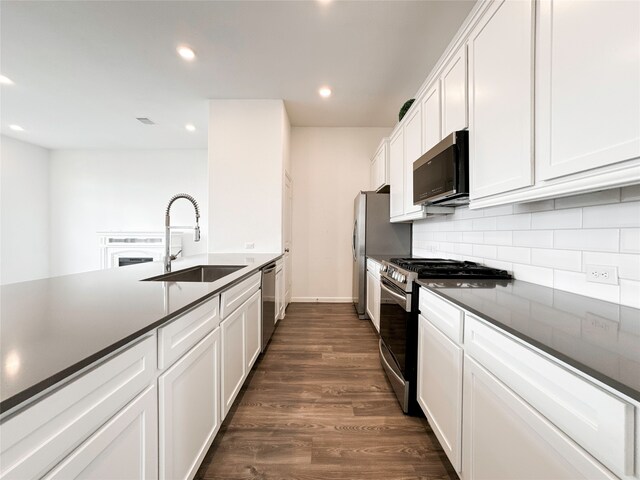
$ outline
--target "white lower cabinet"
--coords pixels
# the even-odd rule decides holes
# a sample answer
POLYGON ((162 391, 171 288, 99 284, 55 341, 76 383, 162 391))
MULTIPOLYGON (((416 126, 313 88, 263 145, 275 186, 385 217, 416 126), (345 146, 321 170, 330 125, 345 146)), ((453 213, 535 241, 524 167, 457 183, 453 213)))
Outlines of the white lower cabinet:
POLYGON ((464 450, 463 475, 465 479, 507 480, 526 479, 552 479, 556 480, 595 479, 611 479, 616 478, 544 417, 468 355, 464 357, 464 403, 463 446, 464 450))
POLYGON ((461 472, 462 399, 462 379, 463 349, 448 338, 426 318, 420 314, 418 328, 418 356, 417 399, 444 451, 457 472, 461 472))
POLYGON ((260 352, 261 344, 261 291, 256 291, 248 300, 221 323, 221 365, 222 371, 221 380, 222 418, 226 417, 249 372, 260 352))
POLYGON ((261 291, 258 291, 247 301, 244 307, 245 334, 246 338, 245 343, 246 347, 245 352, 245 362, 247 374, 251 370, 261 351, 262 338, 261 311, 261 291))
POLYGON ((159 412, 159 441, 160 479, 182 480, 193 478, 202 460, 220 427, 221 421, 220 402, 220 328, 219 326, 158 378, 159 412))
POLYGON ((222 418, 226 416, 242 385, 245 377, 245 333, 244 316, 242 310, 238 310, 221 323, 221 363, 222 371, 221 380, 222 418))
POLYGON ((372 323, 379 333, 380 328, 380 281, 371 271, 367 271, 366 304, 366 311, 372 323))
POLYGON ((82 444, 63 461, 43 478, 48 479, 107 479, 150 479, 157 478, 158 472, 157 428, 157 413, 156 390, 154 386, 150 386, 140 394, 82 444))

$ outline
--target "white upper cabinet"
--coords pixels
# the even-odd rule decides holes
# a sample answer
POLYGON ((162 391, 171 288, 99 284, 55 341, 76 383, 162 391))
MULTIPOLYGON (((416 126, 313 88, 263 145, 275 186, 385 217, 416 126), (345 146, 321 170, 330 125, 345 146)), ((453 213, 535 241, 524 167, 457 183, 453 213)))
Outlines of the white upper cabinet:
POLYGON ((464 44, 455 55, 448 62, 442 74, 441 79, 443 101, 442 118, 442 124, 443 128, 442 137, 444 137, 455 131, 466 129, 468 125, 467 107, 468 103, 467 98, 467 56, 464 44))
POLYGON ((546 180, 635 158, 640 156, 640 1, 561 1, 545 0, 539 2, 536 54, 536 180, 546 180))
POLYGON ((532 185, 533 181, 532 135, 533 109, 533 1, 503 1, 494 2, 469 37, 469 83, 470 179, 470 196, 472 200, 532 185))
POLYGON ((422 145, 422 124, 421 105, 420 101, 416 101, 408 115, 404 128, 404 163, 405 178, 404 189, 404 211, 405 215, 420 212, 422 208, 420 205, 413 205, 413 163, 423 154, 422 145))
POLYGON ((442 126, 441 89, 440 81, 436 80, 434 84, 428 89, 422 101, 423 129, 423 153, 427 151, 439 142, 442 138, 442 126))
POLYGON ((384 138, 379 145, 371 164, 371 173, 370 171, 371 182, 370 189, 376 191, 381 189, 389 184, 388 152, 388 138, 384 138))
POLYGON ((404 168, 404 132, 403 128, 399 128, 391 138, 389 146, 389 172, 390 194, 390 217, 392 218, 404 215, 404 183, 405 179, 404 168))

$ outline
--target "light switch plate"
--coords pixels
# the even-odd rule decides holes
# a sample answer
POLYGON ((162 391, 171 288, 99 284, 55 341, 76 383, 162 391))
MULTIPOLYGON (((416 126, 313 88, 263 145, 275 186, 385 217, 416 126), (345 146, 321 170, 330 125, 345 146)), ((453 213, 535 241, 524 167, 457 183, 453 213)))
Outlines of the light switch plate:
POLYGON ((245 249, 254 249, 255 247, 255 243, 253 242, 248 242, 246 243, 245 244, 245 249))

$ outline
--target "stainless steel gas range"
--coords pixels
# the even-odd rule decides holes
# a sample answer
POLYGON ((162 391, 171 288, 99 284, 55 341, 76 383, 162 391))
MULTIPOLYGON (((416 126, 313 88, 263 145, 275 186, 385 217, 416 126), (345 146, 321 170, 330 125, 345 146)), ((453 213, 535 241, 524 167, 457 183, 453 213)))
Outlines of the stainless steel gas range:
POLYGON ((403 258, 394 258, 382 262, 380 308, 380 339, 379 346, 381 363, 405 413, 417 415, 420 411, 416 398, 418 317, 418 288, 417 279, 511 279, 509 272, 488 267, 471 262, 443 259, 403 258))

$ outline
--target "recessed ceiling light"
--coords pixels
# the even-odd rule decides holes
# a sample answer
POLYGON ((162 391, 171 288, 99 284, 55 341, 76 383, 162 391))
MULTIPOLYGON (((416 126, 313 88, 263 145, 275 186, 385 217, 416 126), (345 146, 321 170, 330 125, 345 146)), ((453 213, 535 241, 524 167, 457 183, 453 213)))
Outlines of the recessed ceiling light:
POLYGON ((185 127, 186 130, 190 132, 194 132, 196 129, 196 127, 192 124, 186 124, 185 127))
POLYGON ((24 131, 24 128, 18 125, 12 124, 13 125, 9 125, 9 128, 14 131, 24 131))
POLYGON ((326 98, 330 97, 332 93, 332 90, 328 87, 324 86, 326 87, 321 87, 318 91, 321 97, 326 98))
POLYGON ((187 60, 191 61, 195 59, 195 52, 190 47, 186 46, 179 46, 177 49, 178 54, 183 58, 187 60))
POLYGON ((13 85, 14 83, 12 80, 7 77, 3 75, 0 75, 0 84, 7 85, 13 85))

